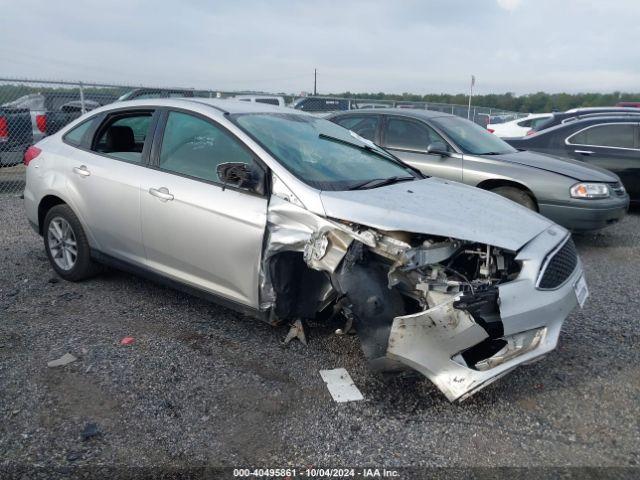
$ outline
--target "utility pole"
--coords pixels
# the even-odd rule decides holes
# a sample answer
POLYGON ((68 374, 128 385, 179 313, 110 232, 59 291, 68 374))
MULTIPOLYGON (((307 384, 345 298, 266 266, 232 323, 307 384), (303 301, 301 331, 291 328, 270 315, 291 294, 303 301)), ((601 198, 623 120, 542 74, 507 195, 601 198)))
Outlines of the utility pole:
POLYGON ((468 119, 470 119, 471 111, 471 104, 473 92, 473 88, 475 84, 475 75, 471 75, 471 79, 469 96, 468 111, 468 119))
POLYGON ((313 93, 315 97, 317 94, 317 69, 314 69, 314 86, 313 93))

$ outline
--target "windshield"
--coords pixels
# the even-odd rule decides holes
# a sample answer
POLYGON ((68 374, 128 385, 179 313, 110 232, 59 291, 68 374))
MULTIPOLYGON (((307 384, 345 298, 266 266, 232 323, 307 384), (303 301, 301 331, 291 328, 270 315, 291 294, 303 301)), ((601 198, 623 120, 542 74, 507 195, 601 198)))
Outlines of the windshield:
POLYGON ((357 188, 373 188, 391 183, 419 178, 413 169, 403 164, 372 143, 341 127, 327 120, 306 115, 285 113, 259 113, 257 114, 237 114, 231 116, 235 123, 255 139, 275 157, 282 165, 307 184, 320 190, 345 190, 357 188))
POLYGON ((494 155, 518 152, 512 147, 495 135, 471 121, 457 117, 450 117, 439 117, 431 119, 431 122, 441 129, 464 153, 479 155, 494 155))

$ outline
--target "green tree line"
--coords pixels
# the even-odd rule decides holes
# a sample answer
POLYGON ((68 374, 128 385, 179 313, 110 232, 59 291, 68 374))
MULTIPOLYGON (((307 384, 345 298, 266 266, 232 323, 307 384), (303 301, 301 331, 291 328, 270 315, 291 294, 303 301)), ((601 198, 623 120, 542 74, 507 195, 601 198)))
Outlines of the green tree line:
MULTIPOLYGON (((483 107, 528 113, 535 113, 557 111, 563 111, 571 108, 595 106, 612 106, 621 101, 640 101, 640 93, 613 92, 609 93, 579 93, 575 94, 538 92, 519 96, 512 93, 473 95, 472 106, 483 107)), ((331 96, 361 99, 424 102, 467 105, 468 95, 462 93, 456 94, 430 94, 422 95, 409 93, 391 94, 382 92, 374 93, 362 93, 342 92, 331 96)), ((57 87, 20 84, 2 84, 0 88, 0 105, 30 93, 38 93, 65 94, 74 93, 79 94, 79 89, 72 87, 57 87)), ((131 89, 126 87, 110 88, 85 87, 84 92, 89 98, 93 95, 110 95, 116 98, 131 89)), ((209 91, 195 92, 195 96, 209 96, 209 91)), ((287 101, 293 100, 294 96, 284 95, 287 101)))
MULTIPOLYGON (((575 94, 539 92, 535 93, 517 96, 512 93, 473 95, 472 105, 519 112, 536 113, 562 111, 578 107, 605 106, 612 106, 621 101, 640 101, 640 93, 626 93, 622 92, 602 93, 579 93, 575 94)), ((465 94, 430 94, 422 95, 407 93, 400 94, 374 93, 358 93, 344 92, 335 96, 360 99, 426 102, 454 104, 467 104, 469 97, 465 94)))

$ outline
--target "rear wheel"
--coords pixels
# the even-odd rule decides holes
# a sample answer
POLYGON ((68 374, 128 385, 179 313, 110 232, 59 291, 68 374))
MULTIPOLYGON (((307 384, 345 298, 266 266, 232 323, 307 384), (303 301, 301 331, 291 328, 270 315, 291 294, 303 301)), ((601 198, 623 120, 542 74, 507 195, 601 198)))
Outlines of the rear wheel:
POLYGON ((80 281, 95 275, 102 269, 91 259, 89 246, 86 236, 78 219, 71 209, 65 204, 53 206, 45 216, 43 227, 44 240, 46 252, 50 262, 57 274, 66 280, 73 281, 80 281))
POLYGON ((515 187, 505 186, 501 187, 498 187, 491 190, 492 192, 502 196, 519 204, 533 211, 537 211, 536 203, 530 194, 523 190, 515 187))

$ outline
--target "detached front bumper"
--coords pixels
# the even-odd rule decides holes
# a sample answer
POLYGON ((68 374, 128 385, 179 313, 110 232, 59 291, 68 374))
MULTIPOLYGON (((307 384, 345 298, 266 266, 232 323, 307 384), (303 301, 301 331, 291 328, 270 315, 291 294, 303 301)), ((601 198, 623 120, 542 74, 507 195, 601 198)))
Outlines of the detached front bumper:
POLYGON ((489 335, 466 311, 454 308, 451 301, 423 312, 395 318, 392 325, 387 354, 389 358, 401 362, 425 375, 443 392, 450 401, 462 400, 504 375, 519 365, 529 363, 553 350, 556 346, 563 321, 578 303, 574 286, 583 274, 582 266, 579 261, 569 278, 558 288, 553 290, 540 290, 535 287, 538 276, 546 256, 557 247, 564 233, 559 227, 552 227, 524 247, 517 257, 522 263, 523 267, 517 279, 499 286, 499 307, 506 347, 470 368, 460 354, 486 340, 489 335))
POLYGON ((578 232, 598 230, 618 222, 625 216, 628 209, 630 200, 628 195, 599 200, 580 200, 573 204, 559 205, 539 204, 540 213, 546 217, 572 231, 578 232))

